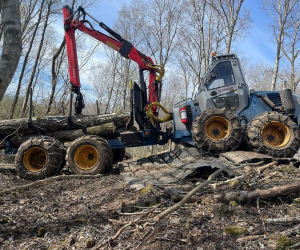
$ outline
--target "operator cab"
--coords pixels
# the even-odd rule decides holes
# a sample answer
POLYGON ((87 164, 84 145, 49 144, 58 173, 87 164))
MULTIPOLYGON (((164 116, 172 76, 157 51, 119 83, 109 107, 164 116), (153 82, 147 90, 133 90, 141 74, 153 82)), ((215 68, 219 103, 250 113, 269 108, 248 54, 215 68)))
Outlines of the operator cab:
POLYGON ((199 104, 200 110, 206 110, 210 108, 224 108, 231 111, 236 114, 238 114, 244 110, 248 106, 249 96, 249 90, 244 78, 239 60, 235 54, 230 54, 228 55, 214 56, 212 65, 210 67, 202 80, 202 83, 197 94, 196 99, 199 104))

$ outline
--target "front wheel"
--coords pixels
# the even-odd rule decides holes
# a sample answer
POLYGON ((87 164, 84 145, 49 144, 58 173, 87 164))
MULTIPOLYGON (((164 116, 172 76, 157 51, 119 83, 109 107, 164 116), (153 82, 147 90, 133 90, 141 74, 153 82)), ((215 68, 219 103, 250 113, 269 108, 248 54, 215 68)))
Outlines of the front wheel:
POLYGON ((106 140, 102 138, 97 136, 90 135, 88 136, 83 136, 73 141, 69 148, 67 149, 67 153, 66 160, 71 172, 75 174, 84 175, 91 175, 102 174, 109 170, 111 167, 113 155, 112 151, 109 145, 106 140))
POLYGON ((290 157, 294 155, 298 150, 300 145, 300 137, 299 128, 295 122, 291 120, 288 116, 275 112, 266 112, 257 116, 252 120, 248 126, 246 134, 247 140, 249 145, 252 150, 269 155, 280 158, 281 157, 290 157))
POLYGON ((239 117, 235 116, 231 111, 224 109, 210 109, 200 113, 198 117, 194 121, 192 125, 192 134, 194 145, 199 149, 200 153, 205 154, 211 154, 216 155, 226 151, 235 150, 240 144, 242 137, 242 129, 239 117))

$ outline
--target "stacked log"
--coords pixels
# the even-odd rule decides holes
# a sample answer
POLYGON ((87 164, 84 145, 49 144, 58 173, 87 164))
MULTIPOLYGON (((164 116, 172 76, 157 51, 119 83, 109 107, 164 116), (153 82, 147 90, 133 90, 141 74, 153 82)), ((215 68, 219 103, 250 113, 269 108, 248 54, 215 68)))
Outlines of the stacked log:
MULTIPOLYGON (((87 129, 87 134, 97 135, 106 139, 110 139, 118 137, 120 132, 124 130, 130 115, 129 113, 118 114, 112 113, 114 114, 98 115, 90 115, 72 116, 73 122, 85 126, 87 129)), ((63 142, 70 142, 84 135, 83 129, 80 129, 71 127, 68 122, 68 117, 64 116, 50 116, 48 117, 34 117, 31 122, 36 126, 37 126, 46 130, 45 135, 53 137, 63 142)), ((16 148, 20 146, 22 142, 26 141, 31 137, 40 134, 36 131, 31 129, 27 118, 22 119, 4 120, 0 121, 0 149, 4 149, 8 140, 12 143, 12 146, 16 148)))

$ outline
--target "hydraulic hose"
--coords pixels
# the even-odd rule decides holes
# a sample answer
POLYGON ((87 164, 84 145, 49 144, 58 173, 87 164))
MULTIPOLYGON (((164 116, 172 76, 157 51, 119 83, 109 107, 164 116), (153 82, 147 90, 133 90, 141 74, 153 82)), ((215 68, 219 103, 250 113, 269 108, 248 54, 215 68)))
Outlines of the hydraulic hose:
POLYGON ((172 120, 172 113, 171 113, 161 104, 157 102, 152 102, 154 103, 149 104, 146 109, 146 113, 149 118, 150 121, 153 126, 154 124, 154 120, 155 120, 161 123, 166 122, 172 120), (164 111, 167 114, 166 117, 162 118, 162 119, 155 116, 152 110, 152 106, 157 106, 161 108, 163 112, 164 111))

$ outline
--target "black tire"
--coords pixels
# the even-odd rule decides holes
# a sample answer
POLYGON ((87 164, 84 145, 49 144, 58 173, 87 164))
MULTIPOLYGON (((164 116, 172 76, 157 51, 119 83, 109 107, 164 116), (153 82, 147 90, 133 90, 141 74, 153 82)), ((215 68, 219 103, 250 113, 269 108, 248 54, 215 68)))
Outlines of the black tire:
POLYGON ((254 118, 247 127, 246 135, 247 137, 247 141, 251 150, 261 153, 270 155, 278 158, 285 157, 290 157, 294 155, 298 150, 300 146, 300 136, 299 129, 298 125, 287 116, 276 112, 266 112, 259 115, 254 118))
POLYGON ((114 149, 112 150, 113 154, 113 162, 115 162, 115 163, 123 161, 125 154, 125 149, 123 148, 119 148, 121 149, 114 149))
POLYGON ((51 137, 47 136, 40 136, 36 137, 33 137, 26 141, 21 144, 16 155, 15 162, 16 166, 16 170, 19 176, 24 179, 31 180, 36 180, 43 179, 55 175, 59 173, 63 166, 66 152, 65 148, 62 143, 55 139, 51 137))
POLYGON ((113 154, 111 149, 109 145, 106 140, 100 137, 92 135, 83 136, 74 140, 67 150, 67 154, 66 159, 67 165, 72 173, 80 175, 91 175, 102 174, 110 170, 112 162, 113 154))
POLYGON ((199 150, 201 154, 217 155, 223 152, 234 150, 240 145, 242 138, 242 133, 243 135, 240 119, 230 111, 225 109, 210 109, 200 113, 194 121, 192 125, 192 136, 195 147, 199 150))

